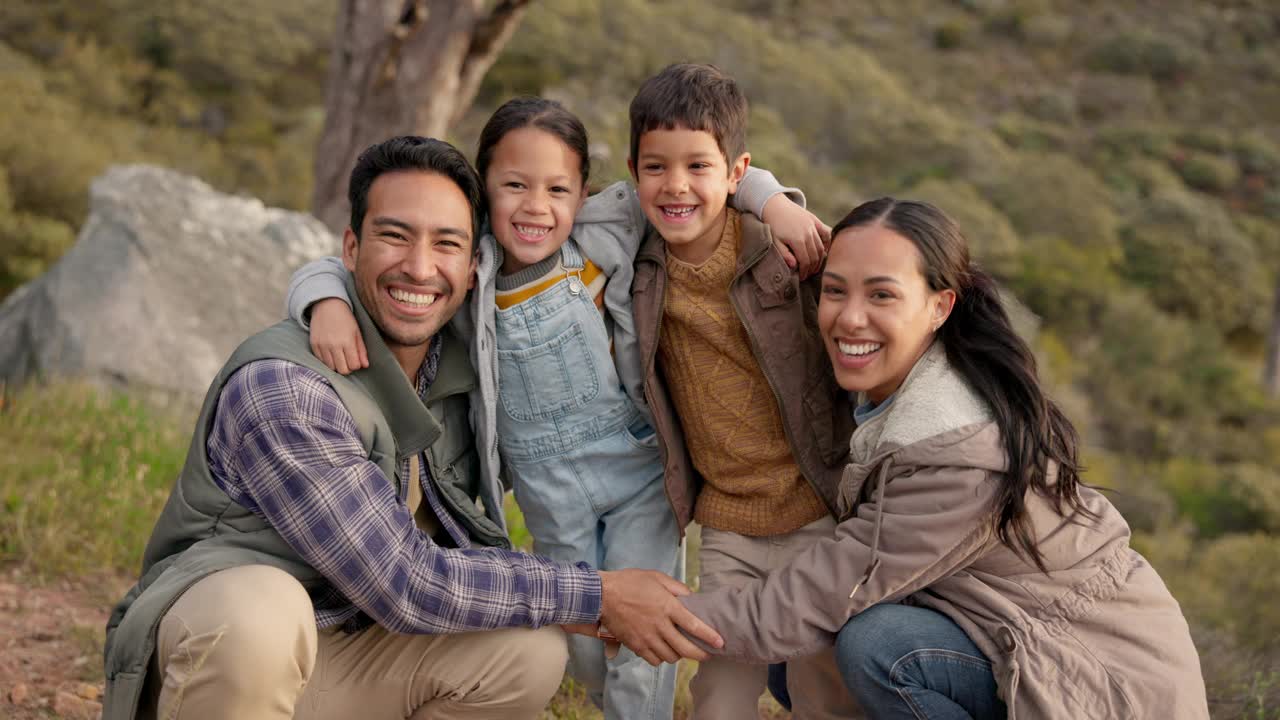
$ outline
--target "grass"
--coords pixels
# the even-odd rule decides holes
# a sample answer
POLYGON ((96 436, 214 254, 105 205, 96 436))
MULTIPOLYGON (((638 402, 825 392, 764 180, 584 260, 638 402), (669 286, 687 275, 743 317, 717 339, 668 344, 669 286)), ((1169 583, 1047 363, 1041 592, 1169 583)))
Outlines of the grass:
MULTIPOLYGON (((0 386, 0 565, 17 565, 27 575, 47 582, 56 578, 107 575, 133 577, 153 524, 184 461, 194 418, 155 408, 126 395, 79 383, 32 384, 6 394, 0 386)), ((542 720, 594 720, 602 717, 581 688, 569 677, 541 716, 542 720)), ((687 661, 680 663, 675 718, 687 718, 691 706, 688 685, 697 665, 687 661)), ((77 625, 70 640, 92 658, 101 654, 103 629, 77 625)), ((516 547, 529 550, 533 542, 511 495, 506 500, 511 537, 516 547)), ((100 664, 93 662, 75 670, 75 680, 100 681, 100 664)), ((761 698, 761 718, 779 718, 787 715, 769 698, 761 698)))
POLYGON ((19 564, 28 574, 47 576, 135 572, 153 523, 184 460, 190 423, 151 409, 126 396, 75 383, 32 385, 1 397, 0 404, 0 561, 19 564))

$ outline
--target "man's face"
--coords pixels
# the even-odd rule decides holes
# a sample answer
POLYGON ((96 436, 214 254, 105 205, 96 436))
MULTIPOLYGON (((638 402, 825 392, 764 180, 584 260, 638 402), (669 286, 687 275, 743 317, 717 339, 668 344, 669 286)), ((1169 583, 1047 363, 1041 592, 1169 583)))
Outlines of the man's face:
POLYGON ((400 357, 404 350, 425 352, 428 341, 451 319, 475 283, 475 263, 472 252, 471 209, 463 192, 451 179, 436 173, 410 170, 385 173, 372 183, 359 240, 349 227, 343 237, 343 263, 353 275, 360 300, 393 353, 400 357))

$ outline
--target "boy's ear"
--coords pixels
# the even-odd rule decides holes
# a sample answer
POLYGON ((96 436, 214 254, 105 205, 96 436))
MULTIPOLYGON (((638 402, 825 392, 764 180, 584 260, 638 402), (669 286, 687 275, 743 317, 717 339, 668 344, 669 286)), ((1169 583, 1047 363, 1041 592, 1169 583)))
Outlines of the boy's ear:
POLYGON ((627 165, 633 180, 634 181, 638 179, 634 158, 628 157, 627 161, 627 165))
POLYGON ((736 193, 739 184, 744 176, 747 169, 750 163, 750 152, 744 152, 735 160, 729 168, 729 193, 736 193))
POLYGON ((344 232, 342 244, 342 261, 348 272, 354 273, 355 272, 359 249, 359 239, 351 228, 347 227, 344 232))

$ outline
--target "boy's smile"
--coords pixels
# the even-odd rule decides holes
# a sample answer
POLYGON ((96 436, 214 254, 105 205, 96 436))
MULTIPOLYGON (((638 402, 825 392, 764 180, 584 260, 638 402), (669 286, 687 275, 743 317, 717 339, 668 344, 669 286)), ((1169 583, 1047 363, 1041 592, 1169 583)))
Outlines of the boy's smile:
POLYGON ((725 207, 729 195, 735 192, 749 162, 749 154, 743 153, 730 168, 712 132, 678 127, 674 129, 656 129, 645 132, 639 139, 637 157, 629 161, 636 180, 638 196, 646 216, 664 238, 672 255, 685 262, 699 264, 706 260, 718 247, 725 220, 725 207))

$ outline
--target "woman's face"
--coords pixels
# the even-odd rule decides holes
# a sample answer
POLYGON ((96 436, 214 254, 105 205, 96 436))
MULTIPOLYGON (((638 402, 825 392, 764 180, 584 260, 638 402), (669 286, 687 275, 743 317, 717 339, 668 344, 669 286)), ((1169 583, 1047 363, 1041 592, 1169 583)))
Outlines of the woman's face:
POLYGON ((843 229, 835 238, 824 268, 818 314, 819 325, 839 384, 848 391, 864 391, 872 402, 879 403, 895 392, 932 340, 954 304, 956 294, 950 290, 932 291, 922 273, 923 259, 915 244, 896 232, 879 225, 843 229))
POLYGON ((569 236, 576 214, 585 198, 580 166, 581 158, 565 143, 553 134, 535 127, 524 127, 506 133, 495 146, 485 178, 491 230, 504 250, 503 273, 510 274, 541 261, 560 249, 569 236))

